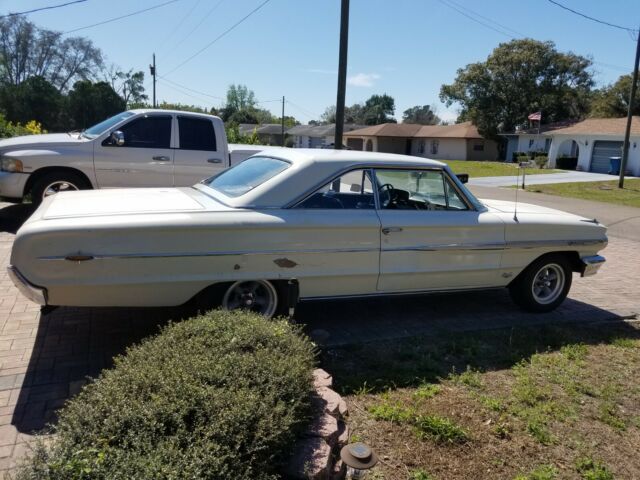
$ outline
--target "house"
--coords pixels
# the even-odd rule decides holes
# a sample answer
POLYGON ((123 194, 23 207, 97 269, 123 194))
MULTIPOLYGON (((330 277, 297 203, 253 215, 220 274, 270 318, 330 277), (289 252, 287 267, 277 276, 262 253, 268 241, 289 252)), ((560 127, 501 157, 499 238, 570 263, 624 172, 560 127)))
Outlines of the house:
POLYGON ((405 154, 435 159, 476 160, 496 160, 498 156, 498 147, 496 141, 484 139, 478 132, 477 128, 469 122, 449 125, 423 125, 402 123, 398 124, 388 123, 364 128, 345 133, 346 145, 357 150, 405 154))
MULTIPOLYGON (((577 157, 577 168, 581 170, 602 173, 609 173, 611 161, 611 157, 621 157, 627 118, 590 118, 564 128, 560 128, 544 133, 543 137, 552 139, 549 151, 549 167, 555 167, 558 158, 562 156, 570 156, 577 157)), ((627 171, 636 176, 640 176, 640 117, 634 116, 632 120, 628 163, 627 171)))
MULTIPOLYGON (((322 148, 332 146, 334 142, 335 130, 335 124, 328 124, 326 125, 297 125, 287 130, 286 134, 292 138, 293 142, 293 147, 300 148, 322 148)), ((345 124, 343 132, 347 132, 365 127, 363 125, 351 124, 345 124)))
POLYGON ((543 152, 548 153, 551 146, 551 137, 543 135, 555 130, 573 125, 576 122, 566 121, 563 122, 556 122, 544 125, 539 128, 528 128, 516 127, 515 132, 511 133, 501 134, 507 141, 506 146, 505 161, 510 162, 514 161, 514 152, 543 152))
POLYGON ((243 135, 252 135, 255 131, 262 144, 282 146, 282 125, 278 123, 276 124, 239 124, 239 132, 243 135))

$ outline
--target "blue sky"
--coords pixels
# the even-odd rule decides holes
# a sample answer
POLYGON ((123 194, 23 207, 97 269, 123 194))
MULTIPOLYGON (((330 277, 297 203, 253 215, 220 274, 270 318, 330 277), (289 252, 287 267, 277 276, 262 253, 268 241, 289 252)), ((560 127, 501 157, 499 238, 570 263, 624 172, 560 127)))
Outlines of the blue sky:
MULTIPOLYGON (((276 100, 285 95, 288 101, 285 111, 303 122, 316 118, 330 105, 334 104, 336 95, 340 0, 272 0, 229 34, 179 68, 173 70, 265 0, 179 0, 169 5, 115 22, 83 30, 74 34, 90 37, 110 61, 124 68, 148 71, 152 53, 156 51, 159 75, 167 78, 158 82, 158 98, 167 101, 220 107, 229 84, 242 83, 254 90, 261 105, 279 115, 281 106, 276 100)), ((577 16, 543 0, 351 0, 347 104, 364 101, 373 93, 387 93, 396 99, 396 117, 401 118, 402 111, 414 105, 435 104, 439 115, 446 119, 456 118, 456 107, 446 108, 438 99, 440 85, 453 81, 457 69, 469 63, 484 60, 499 43, 523 36, 554 41, 559 49, 593 57, 597 84, 608 84, 632 69, 635 43, 628 32, 598 24, 577 16)), ((37 24, 55 30, 66 31, 163 3, 168 0, 88 0, 81 4, 31 14, 28 18, 37 24)), ((557 0, 567 6, 614 24, 636 28, 640 22, 640 0, 557 0)), ((66 0, 0 0, 0 12, 5 13, 58 4, 66 0)))

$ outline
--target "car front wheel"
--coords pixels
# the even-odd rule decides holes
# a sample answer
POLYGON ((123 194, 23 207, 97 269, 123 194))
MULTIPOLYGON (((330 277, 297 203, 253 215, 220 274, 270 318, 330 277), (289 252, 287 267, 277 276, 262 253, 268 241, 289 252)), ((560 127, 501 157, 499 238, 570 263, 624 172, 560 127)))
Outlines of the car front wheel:
POLYGON ((75 173, 63 171, 58 172, 54 171, 46 174, 37 179, 34 183, 31 191, 32 203, 38 205, 47 197, 65 191, 72 191, 89 189, 91 187, 83 177, 75 173))
POLYGON ((271 282, 264 280, 253 280, 251 281, 238 281, 230 285, 224 294, 222 301, 222 308, 227 310, 244 309, 263 315, 268 318, 273 317, 276 312, 278 305, 278 297, 277 290, 271 282))
POLYGON ((528 266, 513 283, 508 287, 512 298, 519 306, 528 311, 537 312, 548 312, 554 309, 564 301, 570 289, 572 281, 572 269, 567 259, 563 255, 554 254, 541 257, 528 266))

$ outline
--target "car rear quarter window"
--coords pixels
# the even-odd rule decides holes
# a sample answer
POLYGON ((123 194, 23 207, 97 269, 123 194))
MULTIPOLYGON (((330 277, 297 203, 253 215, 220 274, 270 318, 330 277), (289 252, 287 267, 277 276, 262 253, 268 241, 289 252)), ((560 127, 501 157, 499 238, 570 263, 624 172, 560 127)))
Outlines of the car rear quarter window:
POLYGON ((119 129, 124 133, 125 141, 124 147, 143 148, 155 148, 166 149, 170 148, 171 130, 172 116, 153 116, 139 117, 126 124, 119 129))
POLYGON ((213 124, 210 120, 204 119, 193 118, 178 116, 179 130, 179 148, 185 150, 216 151, 216 138, 213 124))

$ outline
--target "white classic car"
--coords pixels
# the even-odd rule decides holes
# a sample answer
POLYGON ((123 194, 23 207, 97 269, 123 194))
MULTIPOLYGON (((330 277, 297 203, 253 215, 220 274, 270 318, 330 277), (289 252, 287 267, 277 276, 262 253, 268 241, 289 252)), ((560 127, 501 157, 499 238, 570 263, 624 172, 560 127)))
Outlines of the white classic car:
POLYGON ((593 275, 605 260, 597 253, 607 245, 606 228, 595 220, 532 205, 506 202, 476 199, 444 163, 409 156, 351 151, 283 149, 263 152, 190 188, 127 189, 68 192, 48 197, 16 235, 9 270, 12 279, 25 295, 40 304, 78 306, 175 306, 195 298, 230 309, 247 308, 269 316, 290 311, 298 300, 508 287, 515 301, 526 310, 544 312, 557 307, 565 298, 571 285, 572 272, 593 275))

